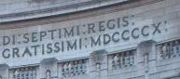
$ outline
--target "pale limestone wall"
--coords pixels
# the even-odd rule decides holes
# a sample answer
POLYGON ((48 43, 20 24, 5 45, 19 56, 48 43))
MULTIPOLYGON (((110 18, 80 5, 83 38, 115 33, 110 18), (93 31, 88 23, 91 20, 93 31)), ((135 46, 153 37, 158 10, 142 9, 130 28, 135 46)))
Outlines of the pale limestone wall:
MULTIPOLYGON (((99 15, 95 15, 88 17, 76 18, 76 19, 58 22, 45 24, 36 25, 31 27, 27 27, 14 29, 2 30, 0 31, 2 35, 23 34, 21 33, 36 31, 34 32, 45 31, 51 29, 66 28, 70 28, 74 25, 82 24, 95 23, 101 21, 106 21, 109 19, 113 19, 117 17, 121 17, 135 15, 128 19, 132 25, 126 26, 127 28, 108 30, 104 32, 99 32, 97 27, 95 30, 97 33, 83 34, 79 36, 77 35, 73 36, 75 37, 63 38, 64 41, 68 39, 73 40, 79 38, 83 38, 88 36, 92 36, 95 38, 99 38, 97 36, 105 33, 112 34, 118 31, 123 31, 124 29, 133 30, 134 28, 138 28, 142 29, 144 25, 151 25, 155 23, 160 23, 163 25, 160 25, 161 33, 156 34, 154 35, 150 35, 146 37, 142 36, 140 31, 132 34, 138 34, 141 36, 137 39, 134 39, 131 35, 130 40, 126 41, 121 41, 117 43, 112 42, 105 45, 98 46, 96 47, 92 47, 86 48, 86 46, 81 50, 74 50, 62 52, 59 54, 51 54, 40 56, 42 55, 24 58, 23 57, 19 58, 13 58, 5 59, 0 55, 0 64, 8 64, 9 68, 4 68, 4 65, 0 66, 2 70, 0 74, 2 75, 4 79, 11 73, 7 72, 9 69, 33 65, 38 67, 37 77, 36 79, 45 79, 45 71, 48 69, 52 70, 53 78, 54 79, 95 79, 179 79, 180 69, 180 62, 178 57, 165 60, 160 60, 160 53, 158 49, 157 50, 157 45, 166 42, 180 39, 180 28, 179 24, 180 18, 180 0, 163 0, 163 1, 155 3, 120 11, 116 11, 105 14, 99 15), (81 59, 88 59, 87 66, 87 74, 81 76, 77 76, 68 78, 64 78, 62 75, 62 68, 58 65, 66 62, 75 60, 79 60, 81 59), (137 50, 135 55, 134 64, 133 66, 114 70, 111 69, 111 63, 112 59, 108 57, 109 55, 120 52, 126 51, 131 49, 135 49, 137 50), (101 57, 98 59, 95 57, 101 57), (96 66, 100 63, 100 66, 96 66), (148 57, 146 58, 147 53, 148 57)), ((19 44, 16 46, 22 48, 25 46, 30 46, 30 44, 19 44)), ((82 26, 83 30, 80 31, 80 33, 87 33, 88 29, 82 26)), ((145 32, 153 33, 154 27, 149 29, 145 30, 145 32)), ((42 43, 46 44, 49 40, 53 42, 48 36, 42 43)), ((2 50, 7 47, 11 48, 14 45, 10 44, 7 46, 3 46, 2 50)), ((82 45, 90 45, 89 41, 85 41, 82 45)), ((34 43, 30 43, 33 45, 34 43)))

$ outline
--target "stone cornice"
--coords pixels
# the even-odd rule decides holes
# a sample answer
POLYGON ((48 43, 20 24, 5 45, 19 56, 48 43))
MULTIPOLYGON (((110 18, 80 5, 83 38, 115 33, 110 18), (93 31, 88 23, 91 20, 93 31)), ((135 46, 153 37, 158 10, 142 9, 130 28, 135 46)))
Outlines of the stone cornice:
POLYGON ((1 30, 10 29, 21 28, 25 27, 29 27, 37 25, 47 24, 56 22, 60 22, 76 19, 92 17, 101 15, 110 13, 114 12, 121 11, 137 7, 151 4, 156 3, 164 0, 133 0, 133 1, 121 3, 114 4, 109 6, 99 7, 100 8, 91 9, 80 11, 73 12, 69 13, 59 14, 51 16, 41 17, 37 17, 25 19, 9 21, 0 22, 0 28, 1 30))
POLYGON ((36 18, 46 17, 51 16, 70 13, 81 11, 88 10, 90 9, 102 7, 114 4, 121 3, 126 1, 128 0, 114 0, 110 1, 106 0, 101 1, 97 0, 91 0, 91 1, 79 3, 70 5, 60 6, 50 7, 39 9, 32 10, 28 11, 17 12, 5 14, 0 14, 0 23, 7 22, 22 20, 24 20, 36 18))

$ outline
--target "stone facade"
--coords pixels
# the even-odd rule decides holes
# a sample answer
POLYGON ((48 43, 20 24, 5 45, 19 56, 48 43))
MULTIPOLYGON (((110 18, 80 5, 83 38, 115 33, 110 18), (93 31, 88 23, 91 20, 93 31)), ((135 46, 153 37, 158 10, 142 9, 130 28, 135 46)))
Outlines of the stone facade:
POLYGON ((67 15, 61 14, 65 16, 57 15, 54 17, 47 17, 43 18, 26 20, 26 18, 22 21, 18 21, 18 20, 14 22, 10 20, 6 24, 2 21, 0 33, 0 54, 0 79, 180 79, 180 22, 180 0, 141 0, 131 1, 131 0, 124 3, 115 4, 107 7, 102 7, 98 9, 90 10, 74 13, 67 15))

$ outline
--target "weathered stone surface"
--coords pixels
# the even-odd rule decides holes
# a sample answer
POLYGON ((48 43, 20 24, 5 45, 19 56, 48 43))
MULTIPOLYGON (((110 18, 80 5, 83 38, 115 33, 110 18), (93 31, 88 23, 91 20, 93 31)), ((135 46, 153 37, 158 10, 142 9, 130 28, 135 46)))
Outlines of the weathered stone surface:
MULTIPOLYGON (((124 3, 121 5, 114 5, 93 10, 83 11, 78 13, 74 13, 67 15, 61 15, 53 17, 44 17, 44 18, 19 21, 16 17, 14 22, 1 23, 0 29, 1 27, 0 34, 0 78, 7 79, 16 79, 24 77, 25 74, 32 74, 27 78, 36 79, 178 79, 180 76, 180 63, 179 59, 180 55, 180 22, 179 24, 180 18, 180 0, 139 0, 137 1, 124 3)), ((30 0, 34 3, 39 3, 39 4, 48 2, 48 0, 42 0, 38 1, 34 0, 30 0)), ((10 3, 8 2, 0 2, 3 3, 10 3)))

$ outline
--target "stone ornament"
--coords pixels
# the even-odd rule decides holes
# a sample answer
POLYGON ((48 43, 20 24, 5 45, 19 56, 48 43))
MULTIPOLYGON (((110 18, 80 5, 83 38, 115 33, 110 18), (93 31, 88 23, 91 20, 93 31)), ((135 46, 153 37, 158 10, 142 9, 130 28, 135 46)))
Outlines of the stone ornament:
POLYGON ((62 76, 66 78, 69 77, 79 76, 82 75, 86 74, 87 70, 87 60, 86 59, 82 59, 80 60, 70 61, 62 63, 62 67, 61 65, 62 69, 62 76))
POLYGON ((49 70, 46 70, 46 79, 51 79, 51 70, 47 69, 49 70))
POLYGON ((36 73, 37 75, 36 70, 36 68, 34 67, 25 67, 21 68, 18 68, 10 70, 13 72, 12 75, 13 78, 11 79, 36 79, 36 73))
POLYGON ((134 65, 134 58, 136 51, 137 50, 131 50, 127 51, 121 52, 114 54, 110 55, 109 57, 111 61, 111 63, 110 64, 113 70, 116 69, 118 69, 132 66, 134 65))
POLYGON ((168 59, 175 58, 180 56, 180 40, 173 40, 175 41, 171 41, 164 43, 160 44, 156 47, 159 47, 159 53, 160 51, 159 55, 160 53, 160 57, 163 61, 163 59, 168 59))

